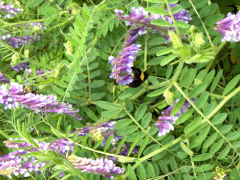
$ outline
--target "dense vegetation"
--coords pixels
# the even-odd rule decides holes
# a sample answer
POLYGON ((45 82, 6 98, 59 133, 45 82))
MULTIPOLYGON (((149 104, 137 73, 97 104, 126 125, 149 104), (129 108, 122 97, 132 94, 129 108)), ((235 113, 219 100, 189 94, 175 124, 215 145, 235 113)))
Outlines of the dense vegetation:
POLYGON ((0 119, 1 127, 0 131, 1 145, 0 170, 1 179, 81 179, 85 180, 112 179, 144 180, 149 179, 190 180, 217 179, 240 179, 240 132, 239 128, 240 114, 240 60, 240 12, 238 12, 239 1, 197 0, 122 0, 86 1, 58 0, 20 0, 18 1, 0 1, 1 22, 0 41, 0 119))

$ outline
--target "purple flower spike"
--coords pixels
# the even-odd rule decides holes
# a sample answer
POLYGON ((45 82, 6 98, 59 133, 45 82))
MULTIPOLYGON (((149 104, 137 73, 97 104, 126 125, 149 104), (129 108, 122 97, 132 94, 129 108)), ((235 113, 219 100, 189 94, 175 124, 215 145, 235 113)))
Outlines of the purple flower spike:
POLYGON ((35 172, 39 171, 40 168, 46 164, 43 162, 34 165, 32 164, 36 162, 37 161, 32 158, 33 159, 29 159, 26 157, 21 157, 28 152, 24 150, 18 150, 14 152, 4 155, 0 157, 0 174, 7 177, 11 179, 11 174, 17 176, 20 174, 25 176, 23 177, 28 177, 30 176, 30 172, 35 171, 35 172))
POLYGON ((34 140, 35 142, 39 147, 40 148, 38 149, 34 147, 29 143, 24 141, 20 143, 17 138, 18 142, 13 142, 9 140, 8 141, 4 141, 5 146, 9 147, 10 148, 15 148, 19 149, 23 148, 26 150, 17 150, 12 153, 7 154, 0 157, 0 174, 6 176, 10 179, 12 174, 16 176, 20 174, 24 175, 24 177, 29 177, 31 172, 33 172, 38 173, 40 168, 45 165, 45 162, 34 164, 38 161, 33 158, 30 159, 28 156, 23 157, 22 155, 29 154, 27 153, 38 151, 40 149, 43 150, 57 151, 58 153, 64 155, 73 153, 72 152, 74 147, 74 143, 71 142, 66 139, 60 139, 53 141, 49 143, 44 142, 39 142, 36 140, 34 140))
MULTIPOLYGON (((6 42, 9 45, 13 46, 14 48, 18 48, 24 45, 29 44, 34 41, 38 41, 40 39, 41 35, 37 34, 37 35, 32 34, 30 35, 26 35, 15 37, 14 37, 9 34, 5 35, 0 36, 1 40, 6 42)), ((45 28, 43 23, 29 23, 24 25, 26 29, 27 30, 37 32, 40 30, 43 30, 47 28, 45 28)), ((15 25, 18 27, 19 27, 19 25, 15 25)))
POLYGON ((4 12, 2 13, 8 13, 6 14, 5 14, 4 18, 6 18, 6 19, 16 15, 19 13, 20 13, 24 10, 23 9, 15 8, 14 7, 10 2, 9 5, 4 5, 3 6, 4 2, 0 1, 0 11, 4 12))
POLYGON ((17 83, 10 83, 10 89, 8 90, 5 85, 1 85, 0 88, 0 103, 5 105, 5 109, 12 109, 17 108, 21 105, 22 108, 25 107, 29 109, 33 110, 37 113, 40 113, 44 115, 48 112, 55 112, 59 114, 67 114, 81 121, 81 117, 77 116, 76 113, 80 110, 76 109, 72 109, 72 105, 68 103, 64 103, 64 102, 60 103, 57 101, 57 97, 52 95, 35 94, 31 93, 24 94, 23 87, 23 86, 17 83))
POLYGON ((126 36, 123 48, 119 53, 115 59, 112 55, 108 58, 110 63, 113 65, 112 70, 112 74, 111 72, 110 78, 116 79, 116 81, 119 85, 126 84, 130 84, 133 80, 131 76, 133 75, 132 70, 133 62, 135 61, 136 55, 138 52, 141 45, 137 44, 136 45, 135 39, 139 36, 138 31, 139 33, 140 29, 134 29, 130 30, 128 35, 126 36))
MULTIPOLYGON (((74 148, 74 143, 63 138, 64 139, 59 139, 51 142, 49 143, 44 142, 39 142, 36 140, 33 141, 39 146, 39 149, 44 150, 50 150, 56 152, 56 151, 60 154, 71 154, 74 148)), ((10 140, 6 141, 4 141, 4 145, 9 148, 13 148, 17 149, 21 148, 25 148, 25 150, 26 152, 30 152, 39 151, 38 149, 32 146, 33 145, 29 143, 24 141, 22 142, 14 142, 10 140)), ((16 140, 20 141, 17 139, 16 139, 16 140)))
POLYGON ((3 35, 5 36, 0 36, 1 39, 6 41, 7 44, 13 46, 14 48, 18 48, 26 44, 29 44, 34 41, 38 41, 39 40, 41 36, 40 35, 36 35, 35 39, 34 36, 34 34, 30 35, 27 35, 15 37, 10 36, 10 35, 7 36, 3 35))
POLYGON ((75 156, 76 155, 72 155, 68 157, 69 162, 77 169, 80 169, 81 172, 86 172, 90 173, 92 172, 96 174, 100 174, 111 179, 115 179, 113 175, 122 174, 125 172, 124 168, 117 167, 111 160, 108 160, 102 157, 101 159, 96 159, 96 160, 79 157, 75 156))
POLYGON ((13 67, 9 65, 9 67, 18 72, 21 70, 25 70, 25 69, 29 68, 30 63, 28 62, 24 63, 22 63, 14 67, 13 67))
MULTIPOLYGON (((186 112, 188 107, 190 107, 190 103, 187 101, 185 101, 183 106, 182 107, 174 116, 170 116, 170 114, 174 106, 169 106, 168 108, 163 111, 162 112, 160 117, 158 117, 158 121, 155 124, 155 125, 159 130, 158 137, 163 136, 170 132, 172 130, 174 130, 173 124, 175 124, 176 120, 185 112, 186 112)), ((179 99, 175 101, 174 105, 179 101, 179 99)), ((194 100, 190 100, 193 102, 194 104, 194 100)))
POLYGON ((240 41, 240 13, 239 11, 236 15, 229 12, 227 15, 227 17, 223 19, 216 23, 216 25, 218 26, 214 27, 215 31, 216 31, 222 34, 222 38, 221 40, 222 42, 227 41, 232 42, 236 42, 240 41))
MULTIPOLYGON (((123 11, 116 9, 115 12, 117 13, 118 19, 126 22, 126 25, 131 25, 129 26, 136 25, 136 28, 139 29, 138 32, 139 35, 145 34, 147 29, 153 30, 153 33, 157 33, 161 30, 163 35, 166 39, 166 44, 169 40, 169 36, 167 35, 167 31, 170 30, 175 30, 174 27, 166 28, 164 27, 151 24, 150 23, 151 20, 155 19, 159 19, 166 20, 170 23, 173 24, 173 20, 171 19, 170 15, 162 16, 164 15, 153 14, 152 12, 149 16, 149 13, 147 12, 141 7, 137 9, 134 7, 131 8, 132 12, 132 13, 128 15, 122 15, 123 11)), ((187 23, 192 19, 188 11, 184 9, 183 8, 180 12, 173 14, 175 20, 178 20, 183 21, 187 23)), ((177 4, 170 4, 170 6, 171 8, 175 6, 181 6, 177 4)))
MULTIPOLYGON (((186 9, 183 9, 177 13, 173 14, 174 19, 177 20, 183 21, 187 23, 191 21, 192 19, 189 13, 186 9)), ((169 4, 170 8, 173 8, 175 6, 181 6, 178 4, 169 4)), ((169 12, 168 8, 167 11, 169 12)))
POLYGON ((10 82, 0 71, 0 81, 4 83, 9 83, 10 82))

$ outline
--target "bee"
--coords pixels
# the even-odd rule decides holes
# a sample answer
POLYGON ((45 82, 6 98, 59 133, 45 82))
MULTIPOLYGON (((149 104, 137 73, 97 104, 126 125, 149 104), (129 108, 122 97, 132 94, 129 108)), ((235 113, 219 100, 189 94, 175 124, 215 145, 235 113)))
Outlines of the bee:
POLYGON ((32 89, 31 87, 27 85, 28 86, 24 86, 23 89, 24 94, 32 93, 33 94, 37 94, 37 92, 33 90, 32 89))
POLYGON ((147 71, 144 72, 142 71, 138 68, 132 67, 132 69, 134 72, 134 76, 132 76, 133 80, 129 85, 130 87, 134 87, 134 88, 138 87, 147 79, 149 75, 147 71))

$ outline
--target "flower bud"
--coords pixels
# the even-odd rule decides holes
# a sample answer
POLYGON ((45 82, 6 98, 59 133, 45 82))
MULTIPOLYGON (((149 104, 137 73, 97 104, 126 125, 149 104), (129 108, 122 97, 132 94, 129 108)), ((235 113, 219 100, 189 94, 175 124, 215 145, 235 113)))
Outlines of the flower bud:
POLYGON ((66 45, 67 53, 72 54, 73 54, 74 50, 73 45, 69 42, 71 41, 67 41, 66 45))
POLYGON ((20 62, 19 63, 20 57, 18 52, 14 53, 12 56, 12 60, 10 65, 14 67, 15 66, 17 66, 20 62))
POLYGON ((29 58, 29 49, 26 49, 24 52, 24 56, 27 58, 29 58))
POLYGON ((65 63, 61 62, 60 62, 55 69, 55 71, 54 69, 51 73, 51 77, 52 75, 55 79, 60 80, 65 73, 68 69, 65 63))
POLYGON ((173 93, 168 90, 166 90, 163 95, 164 96, 167 103, 167 104, 171 105, 175 104, 174 103, 173 93))
POLYGON ((177 48, 182 47, 182 42, 180 38, 178 37, 174 31, 170 30, 169 32, 168 30, 168 35, 169 35, 175 49, 179 49, 177 48))
POLYGON ((197 77, 194 81, 195 86, 196 86, 202 83, 202 81, 198 78, 197 77))

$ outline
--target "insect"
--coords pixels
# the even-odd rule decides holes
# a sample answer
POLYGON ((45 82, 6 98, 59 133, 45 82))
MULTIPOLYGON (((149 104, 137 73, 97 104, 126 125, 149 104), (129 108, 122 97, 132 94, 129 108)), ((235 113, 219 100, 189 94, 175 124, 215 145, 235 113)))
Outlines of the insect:
POLYGON ((32 89, 31 87, 27 85, 28 86, 24 86, 23 89, 24 94, 33 93, 33 94, 37 94, 37 92, 33 90, 32 89))
POLYGON ((134 88, 138 87, 147 79, 149 75, 147 71, 144 72, 142 71, 138 68, 132 67, 132 70, 134 70, 134 76, 132 76, 133 80, 132 83, 129 84, 130 87, 134 87, 134 88))

